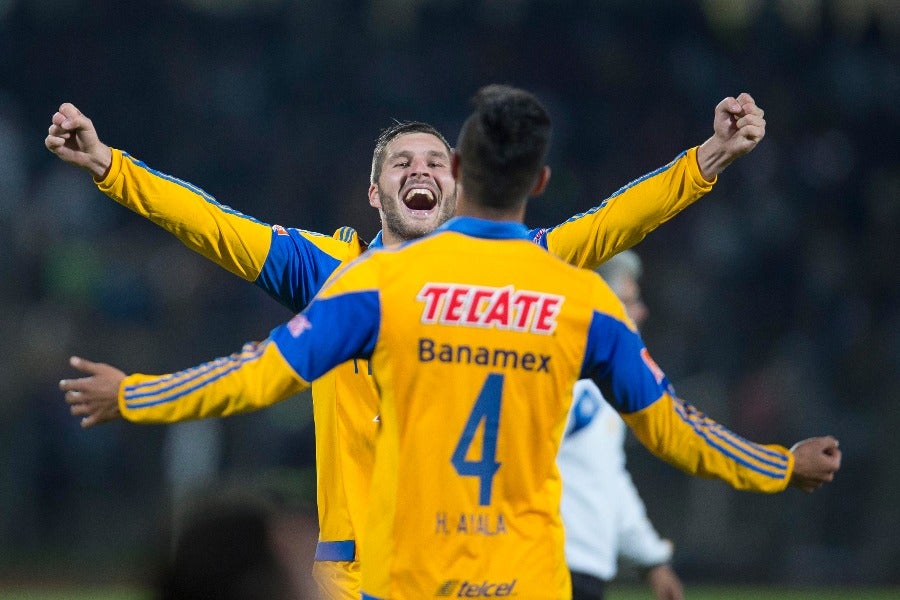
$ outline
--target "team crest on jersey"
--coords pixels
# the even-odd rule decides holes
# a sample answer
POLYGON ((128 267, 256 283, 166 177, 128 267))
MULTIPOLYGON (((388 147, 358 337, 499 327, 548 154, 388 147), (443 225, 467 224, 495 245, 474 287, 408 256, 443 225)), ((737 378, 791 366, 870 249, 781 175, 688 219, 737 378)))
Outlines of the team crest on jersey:
POLYGON ((661 384, 665 378, 665 374, 653 359, 646 348, 642 348, 640 354, 643 360, 654 376, 657 384, 661 384))
POLYGON ((564 300, 563 296, 527 290, 517 290, 512 286, 498 287, 442 283, 426 283, 417 295, 417 300, 424 303, 421 321, 426 324, 456 325, 545 334, 552 334, 557 325, 557 318, 564 300))
POLYGON ((306 316, 301 313, 293 317, 287 324, 288 330, 294 338, 299 337, 303 332, 312 328, 312 325, 306 317, 306 316))
POLYGON ((283 236, 288 236, 289 234, 286 229, 282 226, 278 225, 273 225, 272 228, 274 232, 278 235, 283 236))

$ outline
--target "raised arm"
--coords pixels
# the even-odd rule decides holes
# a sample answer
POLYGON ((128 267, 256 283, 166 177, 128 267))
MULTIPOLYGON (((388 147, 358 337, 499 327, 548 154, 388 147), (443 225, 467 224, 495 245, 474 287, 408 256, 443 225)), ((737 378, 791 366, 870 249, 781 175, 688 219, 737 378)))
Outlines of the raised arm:
POLYGON ((71 104, 65 102, 52 117, 45 144, 48 149, 66 162, 89 172, 100 190, 112 199, 170 232, 189 248, 244 279, 255 283, 281 303, 296 311, 302 310, 340 262, 360 254, 361 245, 354 231, 344 227, 333 237, 264 223, 220 203, 212 196, 197 186, 153 169, 125 152, 112 148, 101 142, 92 121, 71 104))
POLYGON ((257 278, 268 253, 272 232, 270 227, 216 202, 214 198, 196 186, 152 169, 134 158, 101 142, 92 121, 71 103, 64 103, 52 117, 45 146, 62 160, 89 172, 100 190, 120 204, 155 223, 176 236, 188 247, 244 279, 252 282, 257 278))
POLYGON ((584 268, 594 268, 612 256, 640 242, 649 233, 676 215, 711 190, 719 174, 733 161, 751 151, 765 135, 765 122, 762 111, 749 94, 743 93, 736 98, 728 97, 719 102, 714 111, 713 134, 702 145, 684 151, 668 164, 629 183, 594 207, 552 228, 533 230, 534 238, 551 252, 570 263, 584 268))

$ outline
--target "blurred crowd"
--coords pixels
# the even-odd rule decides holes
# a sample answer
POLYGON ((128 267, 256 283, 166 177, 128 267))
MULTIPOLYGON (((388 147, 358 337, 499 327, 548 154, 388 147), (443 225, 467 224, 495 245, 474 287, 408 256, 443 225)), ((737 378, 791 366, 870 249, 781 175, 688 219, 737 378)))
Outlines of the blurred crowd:
POLYGON ((235 481, 289 490, 302 504, 314 501, 309 397, 300 397, 258 414, 168 428, 113 424, 83 432, 67 411, 56 383, 74 375, 66 360, 73 353, 132 371, 168 372, 234 351, 246 340, 260 338, 290 314, 259 291, 192 254, 167 234, 109 201, 84 173, 59 162, 42 145, 50 117, 61 102, 71 101, 92 118, 102 139, 163 171, 199 185, 221 202, 264 221, 327 233, 351 224, 368 240, 378 231, 377 215, 365 198, 373 140, 394 119, 428 120, 454 141, 471 94, 485 82, 511 83, 532 90, 545 100, 555 121, 551 187, 526 218, 530 226, 555 225, 711 135, 713 108, 723 97, 748 91, 766 111, 767 136, 759 148, 724 171, 711 194, 651 235, 637 249, 645 262, 644 295, 654 317, 642 328, 647 344, 681 395, 749 439, 779 443, 825 433, 840 438, 845 462, 834 484, 808 497, 794 490, 774 498, 737 493, 720 484, 687 478, 634 445, 628 463, 657 529, 676 541, 675 564, 686 580, 804 584, 900 584, 900 440, 900 413, 893 404, 900 381, 900 12, 892 0, 680 0, 419 0, 257 1, 14 0, 0 3, 0 333, 9 344, 0 355, 0 581, 30 576, 96 581, 138 573, 150 539, 171 521, 182 495, 207 482, 235 481))

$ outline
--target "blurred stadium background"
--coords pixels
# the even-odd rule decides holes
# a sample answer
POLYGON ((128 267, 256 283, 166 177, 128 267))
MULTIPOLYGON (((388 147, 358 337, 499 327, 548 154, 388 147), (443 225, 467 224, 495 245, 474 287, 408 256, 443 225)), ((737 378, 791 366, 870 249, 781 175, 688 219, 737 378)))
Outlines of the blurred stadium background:
POLYGON ((115 424, 84 432, 68 414, 56 382, 73 374, 65 360, 72 353, 142 372, 170 371, 231 352, 247 339, 259 339, 289 314, 260 292, 191 254, 171 237, 107 200, 84 173, 59 162, 42 145, 50 117, 62 101, 72 101, 94 120, 102 139, 163 171, 200 185, 219 200, 264 221, 324 232, 349 224, 371 239, 379 225, 365 197, 372 146, 377 133, 394 118, 430 120, 454 141, 472 92, 489 81, 511 83, 533 90, 547 102, 556 123, 551 189, 528 213, 529 226, 551 225, 597 202, 710 135, 713 107, 724 96, 749 91, 766 111, 769 132, 759 149, 724 172, 712 194, 637 247, 647 264, 643 287, 652 316, 644 331, 648 344, 682 395, 747 438, 785 443, 828 432, 840 438, 845 461, 836 483, 808 497, 794 490, 774 498, 737 493, 715 482, 690 479, 633 446, 630 467, 659 531, 676 541, 676 567, 688 585, 879 586, 900 585, 900 412, 896 407, 900 378, 900 260, 900 11, 895 0, 164 0, 0 0, 0 333, 8 346, 0 355, 0 584, 138 582, 184 498, 207 485, 236 482, 272 491, 303 511, 313 502, 311 413, 306 396, 254 415, 169 428, 115 424))

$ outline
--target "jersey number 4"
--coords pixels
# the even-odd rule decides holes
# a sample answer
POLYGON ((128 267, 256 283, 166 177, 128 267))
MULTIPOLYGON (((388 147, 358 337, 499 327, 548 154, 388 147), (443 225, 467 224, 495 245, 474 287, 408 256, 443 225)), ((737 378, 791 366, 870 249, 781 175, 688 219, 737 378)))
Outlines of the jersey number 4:
POLYGON ((500 466, 496 459, 497 440, 503 385, 503 374, 490 374, 485 382, 470 413, 461 436, 454 451, 451 462, 459 475, 478 477, 480 482, 479 505, 484 506, 491 505, 491 499, 493 478, 500 466), (466 460, 476 432, 483 421, 483 439, 480 460, 466 460))

